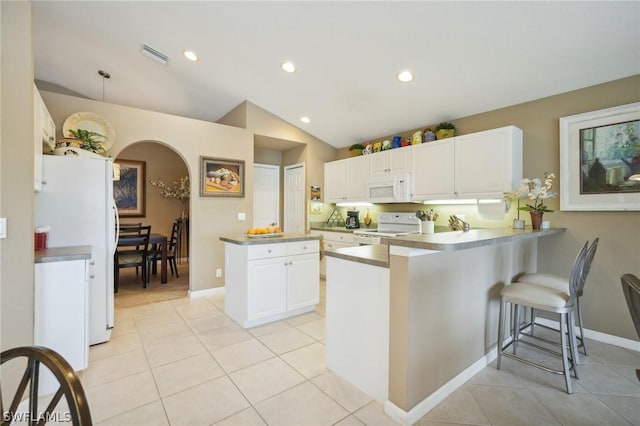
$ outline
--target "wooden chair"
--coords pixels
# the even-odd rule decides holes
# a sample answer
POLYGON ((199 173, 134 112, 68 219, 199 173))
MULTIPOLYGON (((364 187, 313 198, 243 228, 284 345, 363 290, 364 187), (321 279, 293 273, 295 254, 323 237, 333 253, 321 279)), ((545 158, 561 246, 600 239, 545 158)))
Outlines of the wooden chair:
MULTIPOLYGON (((71 421, 73 425, 84 426, 92 426, 92 421, 88 403, 79 378, 66 360, 56 352, 46 347, 32 346, 28 347, 20 347, 3 351, 0 355, 1 365, 14 359, 26 358, 27 363, 25 371, 6 412, 1 397, 0 400, 0 411, 3 416, 3 424, 22 423, 37 425, 44 424, 50 421, 54 423, 71 421), (42 366, 46 367, 53 374, 60 387, 55 391, 46 408, 40 412, 38 406, 39 402, 48 398, 41 398, 39 386, 40 371, 42 366), (62 398, 66 401, 67 407, 60 406, 59 411, 55 410, 62 398), (10 419, 6 417, 24 415, 25 417, 10 419), (69 420, 65 417, 59 418, 55 415, 66 415, 70 416, 69 420), (29 393, 26 399, 24 393, 29 385, 29 393), (27 414, 30 418, 26 419, 27 414)), ((24 365, 24 361, 19 360, 20 365, 24 365)))
MULTIPOLYGON (((176 278, 179 278, 177 263, 177 259, 179 255, 179 243, 181 238, 182 228, 182 220, 176 220, 172 225, 171 235, 167 243, 167 259, 172 275, 176 274, 176 278)), ((160 247, 155 246, 150 248, 148 255, 148 270, 151 270, 152 265, 160 259, 161 253, 160 247)), ((150 278, 150 273, 147 276, 148 283, 150 278)))
POLYGON ((120 269, 129 268, 133 267, 142 269, 143 288, 147 288, 147 277, 148 273, 147 266, 147 256, 151 226, 140 226, 140 235, 136 236, 128 236, 119 238, 117 249, 115 253, 114 266, 114 289, 116 293, 119 288, 119 273, 120 269))

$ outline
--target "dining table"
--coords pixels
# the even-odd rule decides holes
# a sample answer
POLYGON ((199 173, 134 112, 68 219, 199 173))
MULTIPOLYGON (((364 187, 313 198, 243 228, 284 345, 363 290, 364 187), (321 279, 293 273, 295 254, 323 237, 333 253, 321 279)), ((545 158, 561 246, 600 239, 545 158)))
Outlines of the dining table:
MULTIPOLYGON (((167 236, 157 233, 151 233, 149 237, 149 244, 154 246, 158 245, 160 246, 161 258, 160 277, 161 275, 161 284, 167 283, 167 236)), ((155 261, 152 266, 152 274, 157 274, 157 266, 155 261)))

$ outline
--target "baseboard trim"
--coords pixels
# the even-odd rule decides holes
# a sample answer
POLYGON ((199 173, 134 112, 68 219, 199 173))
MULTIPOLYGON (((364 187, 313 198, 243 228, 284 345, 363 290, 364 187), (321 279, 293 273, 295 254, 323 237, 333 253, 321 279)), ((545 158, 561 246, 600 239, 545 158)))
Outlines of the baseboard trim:
MULTIPOLYGON (((591 330, 584 328, 584 337, 587 338, 608 344, 640 352, 640 342, 629 339, 591 330)), ((559 329, 559 323, 556 321, 538 317, 535 322, 551 328, 559 329)), ((579 335, 579 328, 576 326, 575 331, 576 335, 579 335)))
POLYGON ((217 295, 224 294, 225 290, 225 287, 215 287, 217 288, 213 288, 201 290, 195 290, 197 291, 189 290, 188 293, 189 297, 195 298, 200 297, 216 296, 217 295))
POLYGON ((409 426, 417 422, 432 409, 459 388, 471 378, 494 360, 497 356, 497 349, 494 348, 456 376, 435 391, 408 411, 401 409, 389 400, 385 401, 384 406, 384 410, 387 415, 396 421, 404 425, 409 426))

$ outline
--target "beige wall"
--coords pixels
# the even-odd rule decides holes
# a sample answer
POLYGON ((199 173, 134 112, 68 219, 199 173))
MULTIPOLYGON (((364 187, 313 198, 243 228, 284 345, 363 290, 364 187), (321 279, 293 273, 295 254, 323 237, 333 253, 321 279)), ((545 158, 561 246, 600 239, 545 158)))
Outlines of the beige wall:
MULTIPOLYGON (((33 344, 34 288, 33 216, 34 194, 33 160, 34 156, 33 129, 33 70, 30 2, 0 2, 1 26, 1 128, 0 151, 0 217, 7 218, 8 231, 7 238, 0 240, 0 275, 1 331, 0 350, 33 344)), ((3 388, 15 384, 23 370, 4 366, 1 371, 3 388)), ((6 398, 12 395, 2 395, 6 398)))

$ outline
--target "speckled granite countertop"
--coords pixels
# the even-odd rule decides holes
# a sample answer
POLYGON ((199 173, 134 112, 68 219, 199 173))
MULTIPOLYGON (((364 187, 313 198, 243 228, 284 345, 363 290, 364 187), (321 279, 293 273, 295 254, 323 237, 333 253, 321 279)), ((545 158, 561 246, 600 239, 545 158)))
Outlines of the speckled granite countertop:
POLYGON ((43 250, 38 250, 34 252, 34 263, 41 263, 56 262, 77 260, 90 259, 92 255, 92 246, 70 246, 68 247, 56 247, 43 250))
POLYGON ((372 245, 367 245, 351 247, 347 247, 327 250, 324 251, 324 255, 365 264, 387 268, 389 267, 389 246, 385 244, 376 244, 372 245))
POLYGON ((246 235, 241 235, 230 237, 224 236, 220 237, 220 240, 229 243, 241 245, 248 245, 269 244, 311 240, 320 240, 322 236, 318 235, 295 233, 284 233, 278 236, 265 238, 251 238, 246 235))

